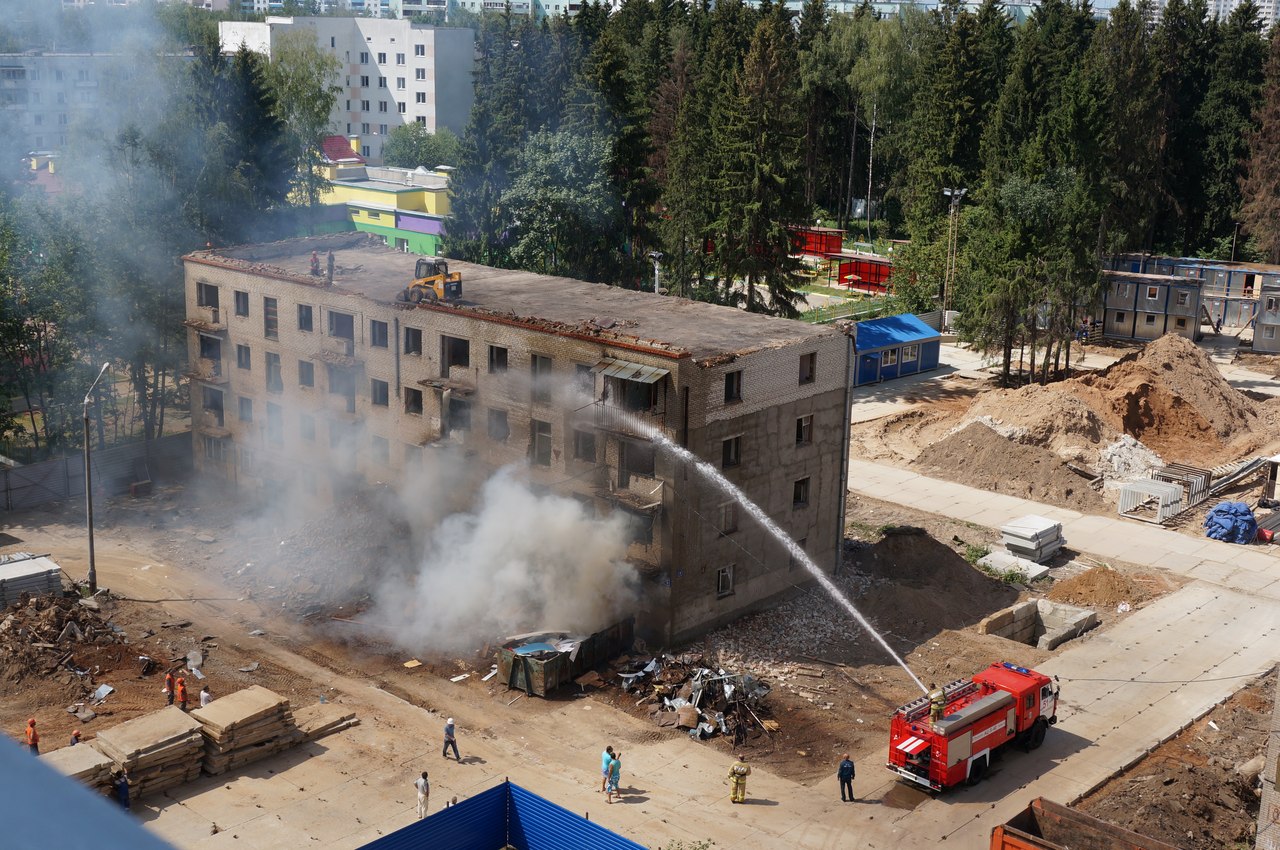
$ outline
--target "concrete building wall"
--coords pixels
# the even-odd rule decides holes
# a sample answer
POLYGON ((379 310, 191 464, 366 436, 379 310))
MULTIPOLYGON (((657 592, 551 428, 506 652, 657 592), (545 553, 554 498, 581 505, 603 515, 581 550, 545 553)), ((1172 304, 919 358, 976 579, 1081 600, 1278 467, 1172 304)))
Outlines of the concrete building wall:
POLYGON ((198 302, 200 283, 217 286, 221 329, 189 333, 196 468, 200 474, 221 474, 252 488, 279 478, 300 477, 316 492, 338 497, 355 491, 354 479, 399 483, 438 445, 455 445, 474 454, 479 469, 528 462, 530 482, 577 498, 600 515, 623 510, 632 516, 635 539, 628 553, 646 582, 646 609, 638 612, 642 630, 665 639, 684 638, 756 607, 812 578, 745 511, 666 452, 656 454, 652 470, 628 473, 623 458, 646 452, 649 442, 598 404, 606 379, 591 369, 607 357, 669 371, 657 385, 657 404, 637 415, 721 471, 796 540, 824 571, 834 569, 842 543, 850 340, 833 333, 703 366, 686 357, 564 335, 445 309, 411 308, 349 295, 322 284, 310 286, 238 270, 187 262, 187 316, 214 319, 198 302), (328 333, 331 313, 352 316, 354 339, 350 349, 328 333), (468 365, 443 369, 446 338, 467 341, 468 365), (548 398, 533 380, 533 356, 549 357, 553 379, 548 398), (205 390, 223 393, 223 426, 217 427, 203 408, 205 390), (221 341, 219 368, 201 358, 201 334, 221 341), (551 448, 547 464, 537 461, 535 429, 549 427, 551 448), (276 298, 277 338, 264 333, 264 298, 276 298), (742 372, 741 401, 725 402, 725 375, 742 372), (469 405, 469 429, 450 425, 450 407, 469 405), (506 349, 506 372, 490 372, 490 346, 506 349), (353 401, 329 391, 344 374, 354 383, 353 401), (268 354, 279 357, 280 382, 268 386, 268 354), (311 306, 311 331, 298 326, 298 305, 311 306), (421 354, 405 352, 410 330, 421 333, 421 354), (725 466, 725 440, 737 440, 737 462, 725 466), (387 345, 376 346, 373 322, 386 323, 387 345), (248 316, 236 315, 236 291, 247 293, 248 316), (301 386, 301 363, 311 363, 314 386, 301 386), (490 430, 490 415, 505 419, 505 437, 490 430), (237 346, 248 348, 247 369, 237 364, 237 346), (246 399, 252 416, 240 418, 240 398, 246 399), (579 457, 584 443, 593 443, 591 456, 579 457), (386 384, 384 404, 373 381, 386 384), (409 410, 421 393, 421 413, 409 410), (575 430, 592 437, 576 441, 575 430))

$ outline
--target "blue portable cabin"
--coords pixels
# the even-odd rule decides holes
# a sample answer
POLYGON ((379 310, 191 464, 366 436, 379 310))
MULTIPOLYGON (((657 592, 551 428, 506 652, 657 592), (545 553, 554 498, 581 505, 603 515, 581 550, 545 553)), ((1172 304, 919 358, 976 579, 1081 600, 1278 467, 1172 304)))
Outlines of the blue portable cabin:
POLYGON ((939 365, 941 334, 912 314, 903 314, 895 316, 857 322, 854 327, 854 341, 857 363, 855 374, 855 387, 935 369, 939 365))

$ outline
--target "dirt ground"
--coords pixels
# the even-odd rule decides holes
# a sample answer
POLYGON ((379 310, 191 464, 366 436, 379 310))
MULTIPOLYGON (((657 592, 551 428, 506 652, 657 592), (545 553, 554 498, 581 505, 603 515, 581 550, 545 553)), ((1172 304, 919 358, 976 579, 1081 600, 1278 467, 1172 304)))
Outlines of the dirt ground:
POLYGON ((1078 808, 1104 820, 1190 850, 1216 850, 1252 847, 1259 807, 1257 773, 1251 768, 1246 775, 1241 769, 1251 760, 1265 753, 1277 677, 1274 671, 1245 687, 1212 712, 1082 801, 1078 808))

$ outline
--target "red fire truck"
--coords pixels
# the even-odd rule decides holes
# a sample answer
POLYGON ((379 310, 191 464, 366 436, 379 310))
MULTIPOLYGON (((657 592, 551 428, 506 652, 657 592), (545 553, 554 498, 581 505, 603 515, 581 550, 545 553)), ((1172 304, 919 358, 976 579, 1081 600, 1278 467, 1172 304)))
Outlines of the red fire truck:
POLYGON ((959 679, 943 687, 940 701, 926 695, 897 709, 891 719, 888 769, 909 781, 937 791, 963 783, 977 784, 986 772, 994 755, 1004 747, 1017 744, 1030 751, 1043 744, 1048 727, 1056 723, 1058 688, 1051 677, 1007 662, 998 662, 968 679, 959 679), (943 702, 940 718, 934 719, 932 705, 936 701, 943 702))

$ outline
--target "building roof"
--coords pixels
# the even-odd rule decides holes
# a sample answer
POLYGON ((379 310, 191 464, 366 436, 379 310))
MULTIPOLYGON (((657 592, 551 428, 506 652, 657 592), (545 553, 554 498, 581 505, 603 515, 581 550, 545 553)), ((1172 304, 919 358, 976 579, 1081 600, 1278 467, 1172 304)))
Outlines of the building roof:
POLYGON ((366 163, 366 159, 353 149, 349 140, 342 135, 330 135, 322 139, 321 147, 326 160, 331 163, 348 162, 366 163))
MULTIPOLYGON (((841 335, 835 328, 767 316, 681 298, 517 270, 497 269, 450 259, 450 271, 462 272, 463 296, 455 303, 403 308, 456 312, 482 319, 560 335, 582 338, 673 358, 692 357, 707 365, 752 352, 841 335)), ((384 304, 396 304, 395 297, 410 282, 419 256, 388 248, 379 237, 357 232, 304 238, 272 243, 193 252, 184 258, 189 263, 212 265, 314 287, 325 287, 324 279, 309 275, 311 252, 335 252, 334 291, 384 304)))
POLYGON ((855 349, 860 352, 872 351, 941 338, 939 332, 930 327, 913 314, 900 315, 857 322, 855 326, 855 349))
POLYGON ((1147 282, 1153 284, 1194 286, 1200 286, 1205 282, 1198 278, 1190 278, 1177 275, 1105 270, 1102 273, 1104 278, 1130 280, 1137 282, 1147 282))
POLYGON ((508 781, 491 788, 365 845, 360 850, 413 850, 428 847, 438 850, 529 850, 548 847, 599 850, 645 850, 642 846, 508 781))

